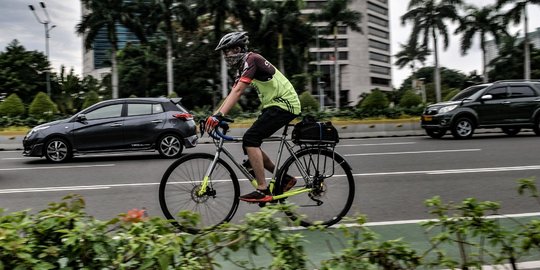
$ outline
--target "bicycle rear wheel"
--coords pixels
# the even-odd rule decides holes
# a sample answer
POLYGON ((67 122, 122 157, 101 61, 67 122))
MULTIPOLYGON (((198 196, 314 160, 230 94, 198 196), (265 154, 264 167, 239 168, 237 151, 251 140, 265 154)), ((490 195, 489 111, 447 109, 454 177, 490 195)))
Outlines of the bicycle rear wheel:
POLYGON ((159 200, 161 208, 166 218, 173 220, 173 224, 185 231, 192 233, 196 233, 202 228, 214 226, 230 221, 238 208, 240 191, 238 180, 236 175, 230 166, 221 159, 218 159, 214 169, 210 175, 208 185, 204 194, 200 195, 199 193, 204 176, 214 158, 213 155, 202 153, 184 155, 172 164, 166 171, 162 178, 159 188, 159 200), (187 228, 179 223, 178 213, 183 210, 188 210, 200 215, 200 221, 196 227, 187 228))
POLYGON ((313 188, 312 191, 288 197, 283 201, 294 204, 296 208, 286 214, 293 220, 299 220, 301 226, 310 226, 316 224, 330 226, 338 222, 347 214, 354 200, 355 188, 354 179, 351 168, 342 156, 330 149, 324 148, 306 148, 295 153, 298 161, 292 156, 285 161, 278 174, 279 184, 286 174, 296 177, 297 181, 295 188, 304 187, 313 188), (304 168, 312 180, 307 180, 302 177, 300 166, 304 168))

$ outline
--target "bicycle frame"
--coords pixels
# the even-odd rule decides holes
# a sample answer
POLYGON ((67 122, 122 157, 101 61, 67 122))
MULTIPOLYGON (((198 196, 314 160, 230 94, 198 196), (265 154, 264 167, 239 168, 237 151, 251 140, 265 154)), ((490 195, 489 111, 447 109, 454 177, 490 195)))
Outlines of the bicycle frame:
MULTIPOLYGON (((201 188, 198 193, 200 196, 204 195, 210 181, 209 177, 215 168, 215 166, 222 153, 229 158, 232 162, 250 182, 253 187, 257 188, 258 184, 256 179, 248 172, 246 168, 237 162, 233 155, 224 147, 225 138, 219 136, 219 140, 216 146, 216 152, 213 160, 206 172, 201 184, 201 188)), ((286 140, 287 136, 287 131, 289 124, 284 129, 283 133, 279 138, 280 144, 278 150, 278 155, 274 170, 269 185, 269 189, 272 194, 274 193, 275 184, 276 180, 276 176, 279 170, 284 148, 288 151, 291 156, 295 158, 295 162, 299 169, 299 170, 306 182, 312 182, 311 178, 308 174, 306 169, 298 159, 293 148, 295 147, 286 140)), ((312 188, 300 187, 302 188, 294 188, 286 192, 279 195, 273 195, 273 199, 277 200, 304 193, 312 191, 312 188)), ((239 142, 243 140, 234 137, 234 141, 239 142)), ((274 140, 265 140, 268 141, 276 141, 277 137, 273 137, 274 140)))

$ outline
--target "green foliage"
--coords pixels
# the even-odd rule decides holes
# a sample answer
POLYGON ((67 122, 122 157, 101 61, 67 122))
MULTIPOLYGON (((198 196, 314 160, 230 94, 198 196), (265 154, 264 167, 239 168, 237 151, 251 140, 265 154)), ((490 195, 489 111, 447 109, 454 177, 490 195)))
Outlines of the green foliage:
POLYGON ((401 107, 408 108, 415 107, 421 104, 422 104, 422 99, 419 95, 415 94, 412 90, 409 90, 404 93, 399 102, 399 106, 401 107))
POLYGON ((95 104, 100 101, 98 94, 94 91, 90 91, 86 93, 86 94, 82 108, 83 109, 87 108, 94 104, 95 104))
POLYGON ((41 52, 35 51, 27 51, 16 39, 8 44, 4 52, 0 52, 0 89, 9 95, 15 93, 27 104, 31 102, 33 97, 40 91, 46 90, 46 71, 50 69, 50 66, 45 55, 41 52))
POLYGON ((388 98, 386 96, 382 91, 378 89, 374 89, 362 102, 360 106, 361 108, 366 109, 379 109, 379 110, 387 108, 389 104, 388 98))
POLYGON ((299 98, 301 106, 303 112, 317 111, 319 108, 319 102, 313 97, 309 91, 304 91, 303 93, 299 95, 299 98))
MULTIPOLYGON (((58 203, 52 203, 45 209, 33 214, 27 211, 6 214, 0 208, 0 269, 167 269, 204 270, 219 267, 216 257, 220 257, 242 269, 308 269, 308 264, 316 265, 308 259, 304 247, 307 243, 303 238, 303 233, 284 230, 284 226, 299 225, 283 217, 282 212, 293 211, 295 206, 279 204, 264 207, 259 212, 247 214, 242 224, 225 224, 211 228, 203 228, 199 234, 180 233, 167 221, 157 217, 149 218, 144 210, 133 209, 108 221, 99 221, 85 213, 85 203, 81 196, 70 195, 58 203), (264 255, 266 252, 272 259, 268 266, 252 260, 252 255, 264 255), (246 259, 234 254, 240 250, 248 254, 246 259)), ((353 220, 358 226, 343 226, 336 230, 315 226, 307 229, 315 232, 346 240, 339 249, 329 246, 333 253, 332 258, 320 262, 320 269, 438 269, 443 268, 458 269, 481 269, 483 265, 502 264, 507 263, 511 269, 517 269, 518 258, 540 251, 540 221, 534 219, 526 223, 511 219, 515 226, 503 226, 499 219, 485 217, 489 215, 498 215, 500 204, 488 201, 480 202, 473 198, 468 198, 459 203, 444 203, 438 196, 425 201, 435 218, 423 223, 430 246, 424 251, 414 249, 401 239, 380 240, 380 236, 365 225, 366 218, 360 215, 353 220), (458 250, 458 255, 449 255, 453 249, 458 250)), ((534 179, 519 179, 519 193, 527 192, 538 200, 538 193, 534 179)), ((198 215, 185 211, 179 214, 184 220, 180 223, 195 227, 199 221, 198 215)))
POLYGON ((17 94, 13 93, 7 97, 4 101, 0 103, 0 116, 6 116, 10 117, 21 116, 25 114, 25 107, 22 101, 18 96, 17 94))
POLYGON ((177 93, 173 91, 173 92, 166 97, 170 98, 177 98, 178 97, 177 93))
POLYGON ((54 114, 59 113, 55 103, 43 92, 39 92, 35 97, 29 107, 29 116, 39 119, 50 120, 54 117, 54 114))
MULTIPOLYGON (((240 104, 236 103, 231 109, 228 113, 227 116, 234 118, 242 114, 243 110, 240 104)), ((219 103, 218 108, 223 104, 224 100, 221 100, 219 103)))
POLYGON ((459 89, 452 89, 443 97, 443 101, 448 101, 458 93, 462 90, 459 89))

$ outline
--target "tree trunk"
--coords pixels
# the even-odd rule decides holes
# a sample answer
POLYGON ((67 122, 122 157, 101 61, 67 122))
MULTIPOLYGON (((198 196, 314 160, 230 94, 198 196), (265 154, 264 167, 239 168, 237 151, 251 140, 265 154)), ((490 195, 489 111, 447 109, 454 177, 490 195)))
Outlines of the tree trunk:
POLYGON ((487 59, 486 55, 485 42, 483 37, 481 40, 482 59, 482 65, 483 71, 482 69, 483 79, 483 83, 487 83, 489 81, 487 71, 487 59))
POLYGON ((434 29, 432 31, 434 47, 434 55, 435 65, 434 78, 435 84, 436 102, 441 102, 441 84, 440 71, 438 57, 438 43, 437 36, 434 29))
POLYGON ((284 63, 283 54, 283 35, 284 34, 280 33, 278 35, 278 43, 279 65, 279 69, 282 74, 285 75, 284 63))
POLYGON ((334 73, 335 81, 334 79, 335 87, 335 97, 336 109, 340 110, 340 91, 339 87, 340 83, 339 80, 340 76, 339 71, 338 54, 337 33, 337 26, 335 26, 333 30, 334 34, 334 73))
POLYGON ((115 99, 119 98, 118 75, 118 68, 116 50, 114 45, 113 44, 111 51, 111 65, 112 63, 111 72, 112 93, 112 98, 115 99))
POLYGON ((167 40, 167 96, 169 96, 174 92, 174 88, 173 67, 173 56, 172 41, 169 37, 167 40))
POLYGON ((525 57, 524 62, 524 79, 529 80, 530 80, 530 50, 529 43, 528 26, 528 22, 527 7, 525 3, 523 12, 524 14, 524 33, 525 31, 524 38, 524 53, 525 57))

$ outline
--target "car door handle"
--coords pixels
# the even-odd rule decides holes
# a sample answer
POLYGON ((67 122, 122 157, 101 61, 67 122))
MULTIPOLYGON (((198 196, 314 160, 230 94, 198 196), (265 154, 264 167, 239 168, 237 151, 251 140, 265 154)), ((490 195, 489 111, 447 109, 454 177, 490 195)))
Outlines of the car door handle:
POLYGON ((504 102, 501 103, 503 104, 510 104, 512 102, 508 101, 504 101, 504 102))
POLYGON ((110 125, 112 127, 118 127, 123 125, 120 123, 115 123, 110 125))
POLYGON ((164 121, 160 120, 155 120, 151 121, 151 123, 161 123, 164 121))
POLYGON ((536 99, 533 101, 540 102, 540 99, 536 99))

